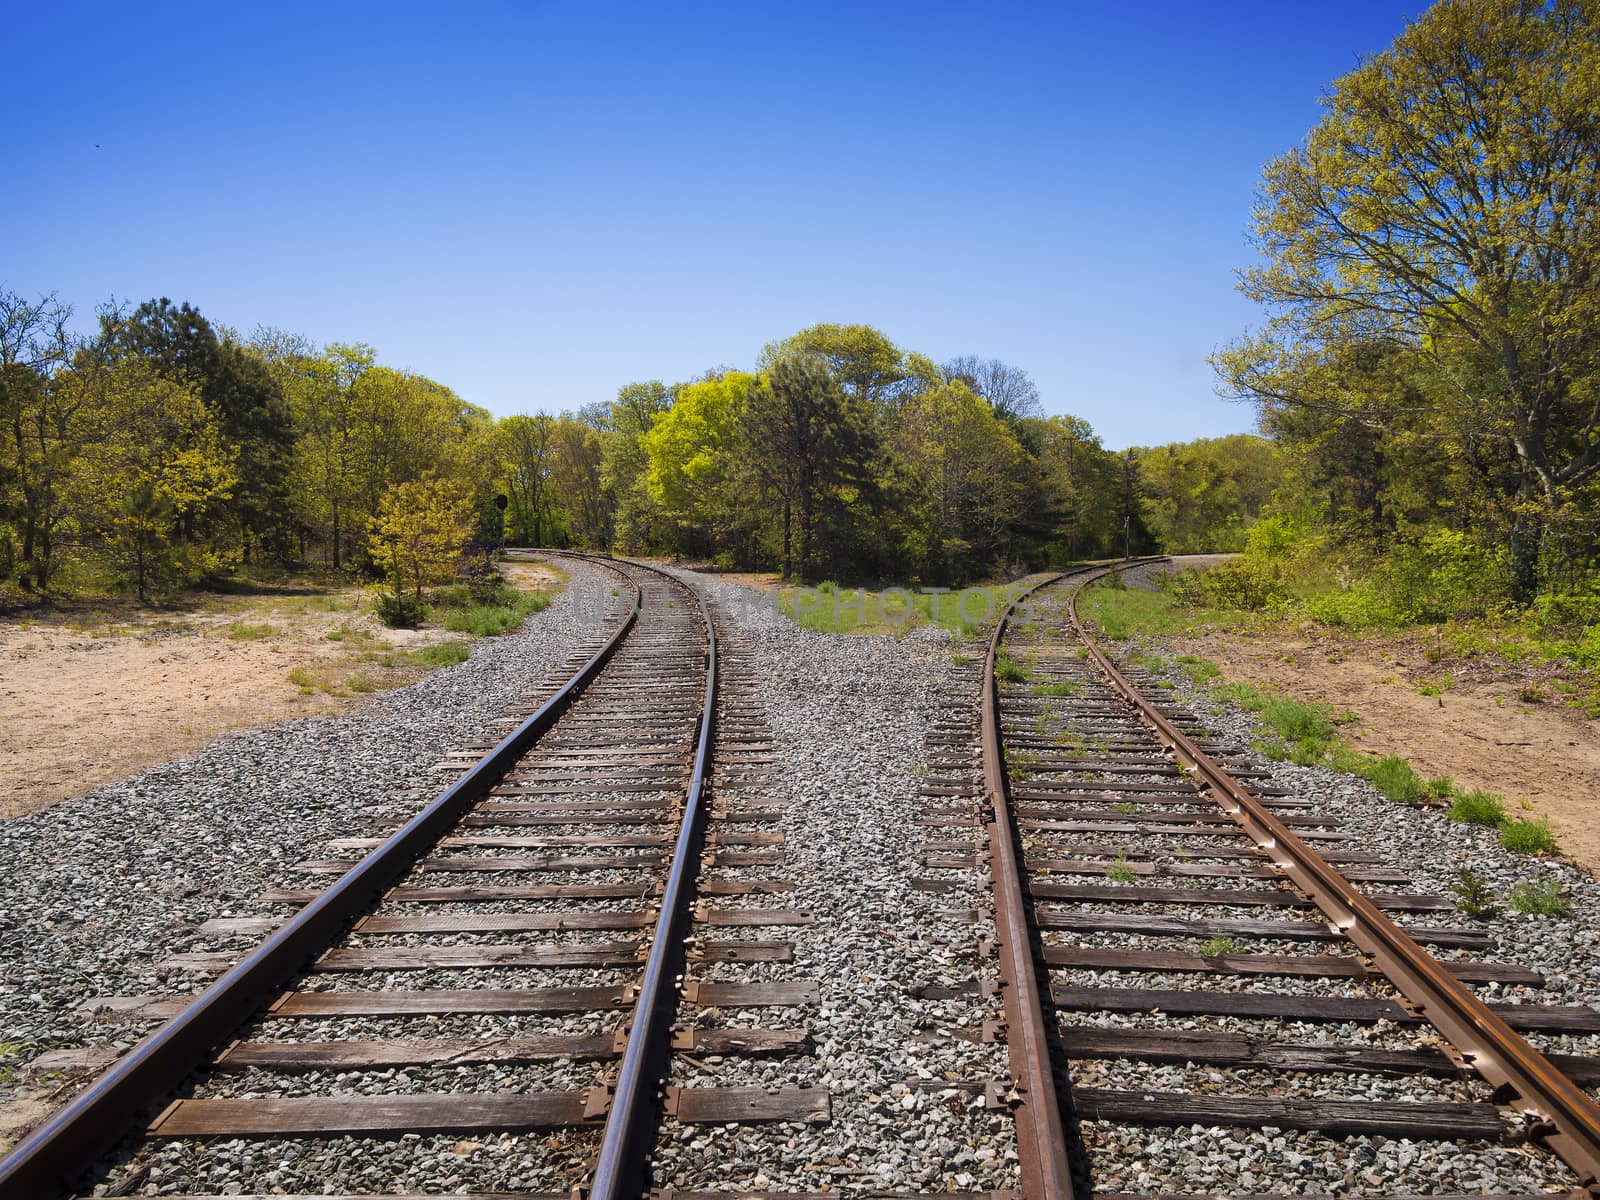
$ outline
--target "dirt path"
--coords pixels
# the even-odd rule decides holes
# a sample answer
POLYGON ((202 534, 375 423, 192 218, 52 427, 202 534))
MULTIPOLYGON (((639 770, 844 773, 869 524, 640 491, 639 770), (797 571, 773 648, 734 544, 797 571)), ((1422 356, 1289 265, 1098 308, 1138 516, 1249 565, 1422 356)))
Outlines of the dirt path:
MULTIPOLYGON (((223 733, 349 706, 365 693, 398 686, 427 671, 406 652, 456 636, 437 629, 389 630, 372 618, 370 595, 356 588, 264 596, 195 596, 193 612, 154 614, 126 611, 51 623, 44 620, 0 620, 0 820, 33 812, 132 772, 194 752, 223 733)), ((524 588, 559 586, 561 575, 537 564, 507 564, 507 575, 524 588)))
POLYGON ((1403 755, 1423 777, 1447 775, 1463 786, 1503 794, 1512 814, 1546 816, 1564 852, 1591 870, 1600 871, 1600 725, 1552 704, 1523 704, 1513 681, 1456 683, 1438 696, 1422 695, 1418 688, 1442 669, 1419 660, 1414 646, 1371 640, 1259 637, 1223 633, 1204 639, 1167 639, 1172 648, 1215 661, 1228 678, 1278 690, 1294 698, 1321 701, 1361 718, 1344 736, 1362 750, 1403 755))

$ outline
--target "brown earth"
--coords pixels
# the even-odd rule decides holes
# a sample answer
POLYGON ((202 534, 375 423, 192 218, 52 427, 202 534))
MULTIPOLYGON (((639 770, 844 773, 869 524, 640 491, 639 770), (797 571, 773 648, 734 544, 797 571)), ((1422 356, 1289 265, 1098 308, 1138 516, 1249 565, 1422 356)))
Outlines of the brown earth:
MULTIPOLYGON (((405 651, 460 636, 437 629, 390 630, 374 620, 369 594, 355 588, 316 589, 244 597, 203 594, 186 597, 188 611, 155 613, 130 608, 0 618, 0 820, 33 812, 143 768, 194 752, 225 732, 348 707, 366 693, 407 683, 429 669, 407 659, 405 651)), ((549 587, 563 577, 537 564, 517 563, 504 567, 519 587, 549 587)))
POLYGON ((1203 639, 1167 638, 1175 651, 1199 655, 1216 663, 1228 679, 1271 688, 1296 699, 1320 701, 1360 718, 1342 732, 1359 750, 1403 755, 1423 777, 1447 775, 1463 787, 1484 789, 1505 796, 1510 814, 1546 816, 1563 851, 1589 870, 1600 871, 1600 729, 1595 722, 1556 704, 1523 702, 1526 685, 1517 672, 1427 658, 1427 647, 1418 638, 1361 638, 1304 630, 1290 635, 1212 634, 1203 639), (1421 694, 1422 686, 1436 687, 1450 679, 1437 696, 1421 694))

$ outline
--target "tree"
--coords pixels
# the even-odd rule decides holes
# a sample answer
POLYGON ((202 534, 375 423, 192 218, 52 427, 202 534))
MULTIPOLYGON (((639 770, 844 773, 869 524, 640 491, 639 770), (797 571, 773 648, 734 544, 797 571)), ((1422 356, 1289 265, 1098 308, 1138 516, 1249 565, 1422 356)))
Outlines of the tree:
POLYGON ((655 544, 658 538, 661 515, 649 492, 646 477, 649 459, 641 441, 657 416, 672 407, 675 391, 657 380, 622 386, 605 419, 603 436, 604 452, 601 476, 603 486, 613 499, 615 537, 625 546, 642 548, 655 544))
POLYGON ((586 409, 580 416, 565 414, 559 418, 552 433, 553 445, 552 484, 567 514, 571 531, 579 544, 591 548, 606 549, 611 543, 614 511, 612 498, 603 482, 604 446, 600 429, 600 413, 586 409))
POLYGON ((909 554, 924 578, 940 584, 981 572, 992 564, 1024 510, 1028 496, 1030 474, 1024 453, 1012 429, 997 417, 990 405, 958 380, 926 391, 908 400, 897 415, 891 445, 894 461, 906 478, 901 506, 909 531, 909 554))
MULTIPOLYGON (((277 378, 258 354, 228 337, 220 337, 207 319, 189 304, 174 305, 167 297, 144 302, 129 315, 112 305, 101 312, 102 343, 110 356, 142 358, 166 375, 193 388, 218 419, 222 437, 237 448, 237 483, 229 502, 217 511, 236 525, 243 554, 248 559, 256 545, 264 546, 281 559, 288 553, 290 528, 289 481, 295 438, 293 415, 277 378)), ((200 532, 190 528, 186 535, 194 539, 200 532)))
POLYGON ((50 295, 30 302, 0 286, 0 445, 0 516, 9 528, 0 529, 0 561, 17 573, 25 586, 47 588, 55 568, 54 535, 65 514, 59 503, 60 484, 74 449, 71 436, 72 404, 54 391, 53 378, 71 357, 72 340, 66 329, 73 310, 50 295), (20 544, 13 539, 12 528, 20 532, 20 544))
POLYGON ((857 400, 847 397, 822 358, 807 354, 781 358, 772 365, 765 379, 749 388, 739 422, 740 438, 751 472, 777 499, 782 511, 781 558, 783 578, 809 573, 814 563, 815 537, 819 524, 849 489, 865 486, 874 444, 868 418, 857 400), (800 522, 797 551, 793 529, 796 516, 800 522))
POLYGON ((888 337, 871 326, 828 324, 810 326, 789 337, 764 347, 757 364, 764 372, 786 358, 812 356, 821 359, 845 393, 874 413, 884 413, 896 407, 903 399, 940 379, 938 368, 924 356, 902 352, 888 337))
POLYGON ((688 531, 689 551, 709 553, 719 542, 748 550, 748 538, 755 524, 755 513, 748 501, 747 484, 737 452, 741 416, 750 391, 760 383, 755 375, 729 370, 718 377, 679 388, 672 408, 656 417, 641 442, 649 460, 645 478, 652 499, 669 519, 688 531))
POLYGON ((1336 83, 1306 144, 1268 164, 1254 220, 1255 238, 1266 262, 1243 275, 1243 291, 1270 309, 1267 328, 1217 357, 1222 376, 1234 393, 1280 406, 1346 408, 1350 401, 1314 367, 1330 347, 1371 341, 1413 357, 1426 372, 1424 403, 1442 435, 1459 441, 1469 434, 1502 439, 1515 454, 1510 535, 1517 595, 1533 588, 1541 530, 1569 499, 1600 471, 1600 171, 1600 10, 1589 0, 1441 0, 1404 31, 1394 45, 1336 83))
POLYGON ((139 358, 112 359, 86 348, 56 382, 73 414, 70 436, 77 449, 63 487, 63 497, 81 535, 100 541, 115 568, 145 602, 154 588, 168 586, 187 576, 227 569, 234 560, 226 548, 180 534, 203 526, 206 515, 229 501, 235 481, 236 450, 223 437, 218 419, 194 390, 139 358))
POLYGON ((1019 423, 1025 418, 1042 417, 1043 410, 1038 388, 1026 371, 1009 365, 998 359, 985 359, 972 355, 954 358, 941 365, 940 370, 946 382, 961 382, 989 403, 998 417, 1011 423, 1019 423))
POLYGON ((369 527, 369 556, 379 565, 399 600, 409 588, 415 600, 421 601, 424 588, 451 579, 472 530, 472 505, 464 491, 450 480, 430 479, 393 484, 384 491, 369 527))
POLYGON ((555 420, 543 413, 532 416, 516 415, 501 420, 496 428, 496 443, 505 465, 509 504, 508 512, 520 545, 545 546, 546 521, 551 501, 549 484, 553 472, 555 420))

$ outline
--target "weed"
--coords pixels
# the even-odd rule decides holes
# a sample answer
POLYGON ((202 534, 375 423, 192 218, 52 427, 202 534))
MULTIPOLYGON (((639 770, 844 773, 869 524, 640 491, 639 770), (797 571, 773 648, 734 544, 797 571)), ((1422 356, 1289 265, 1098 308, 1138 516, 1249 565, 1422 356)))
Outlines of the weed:
POLYGON ((1076 696, 1082 692, 1084 686, 1077 681, 1063 680, 1054 683, 1035 685, 1030 689, 1031 694, 1037 696, 1060 697, 1076 696))
POLYGON ((1447 813, 1451 820, 1494 827, 1504 825, 1507 819, 1503 800, 1500 796, 1486 791, 1476 790, 1470 792, 1456 794, 1447 813))
POLYGON ((298 688, 302 694, 312 694, 315 690, 315 682, 310 673, 301 667, 294 667, 288 673, 288 680, 298 688))
POLYGON ((1297 765, 1304 766, 1314 766, 1320 764, 1324 757, 1324 744, 1314 739, 1304 738, 1293 743, 1289 748, 1288 752, 1290 761, 1297 765))
POLYGON ((550 594, 542 592, 517 593, 504 604, 479 605, 452 611, 446 614, 442 623, 446 630, 468 633, 474 637, 498 636, 515 630, 528 615, 542 611, 549 606, 553 598, 550 594))
POLYGON ((1287 760, 1290 755, 1290 748, 1283 742, 1276 738, 1254 741, 1251 747, 1264 758, 1273 762, 1279 762, 1287 760))
POLYGON ((1400 756, 1391 754, 1379 759, 1368 768, 1367 777, 1386 798, 1399 803, 1416 803, 1423 799, 1426 790, 1426 786, 1407 761, 1400 756))
POLYGON ((1524 882, 1515 886, 1509 896, 1509 905, 1515 911, 1530 915, 1564 917, 1570 916, 1573 910, 1564 897, 1561 885, 1554 880, 1524 882))
POLYGON ((1221 675, 1220 668, 1210 661, 1196 655, 1182 655, 1177 658, 1177 663, 1195 686, 1204 686, 1221 675))
POLYGON ((1119 813, 1130 815, 1139 812, 1139 807, 1136 803, 1129 801, 1116 802, 1111 806, 1113 810, 1119 813))
POLYGON ((1458 909, 1472 920, 1489 920, 1498 914, 1499 910, 1494 901, 1494 892, 1488 881, 1472 869, 1464 869, 1459 872, 1456 882, 1451 885, 1451 889, 1458 897, 1458 909))
POLYGON ((1004 655, 998 655, 996 661, 994 672, 996 678, 1005 682, 1018 683, 1025 683, 1028 678, 1026 671, 1014 660, 1004 655))
POLYGON ((1500 836, 1500 843, 1504 848, 1526 854, 1557 853, 1558 847, 1545 818, 1531 819, 1514 819, 1503 825, 1500 836))
POLYGON ((973 661, 972 656, 965 654, 958 653, 950 655, 950 661, 952 666, 960 667, 970 665, 973 661))
POLYGON ((378 690, 381 685, 377 679, 367 674, 358 672, 347 677, 344 681, 342 686, 352 692, 368 693, 378 690))
POLYGON ((337 642, 341 641, 347 636, 345 631, 341 628, 328 632, 325 636, 326 640, 337 642))
POLYGON ((1539 704, 1546 702, 1547 694, 1543 687, 1537 684, 1527 684, 1520 687, 1517 694, 1520 701, 1529 704, 1539 704))
POLYGON ((251 624, 243 622, 235 622, 227 628, 227 635, 231 640, 240 641, 247 641, 260 640, 273 636, 279 632, 272 624, 251 624))
POLYGON ((408 657, 418 664, 430 667, 445 667, 467 661, 471 652, 467 644, 459 641, 444 641, 430 644, 410 653, 408 657))
POLYGON ((1105 877, 1110 881, 1122 884, 1133 883, 1138 877, 1137 872, 1129 865, 1125 854, 1119 854, 1114 862, 1108 865, 1105 872, 1105 877))
POLYGON ((1450 798, 1456 791, 1454 781, 1448 776, 1432 777, 1425 783, 1425 791, 1428 798, 1435 800, 1442 801, 1450 798))
POLYGON ((1214 936, 1201 943, 1197 951, 1204 957, 1216 957, 1241 953, 1242 948, 1238 942, 1232 938, 1223 936, 1214 936))

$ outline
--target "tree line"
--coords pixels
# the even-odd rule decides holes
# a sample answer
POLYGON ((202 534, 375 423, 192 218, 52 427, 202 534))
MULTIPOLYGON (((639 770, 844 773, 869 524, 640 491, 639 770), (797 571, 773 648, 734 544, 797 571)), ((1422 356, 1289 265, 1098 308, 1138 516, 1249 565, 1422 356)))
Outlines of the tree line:
POLYGON ((143 596, 252 565, 314 564, 385 574, 420 591, 428 569, 402 546, 495 546, 505 542, 688 556, 732 567, 777 568, 786 578, 891 578, 940 585, 1082 557, 1231 540, 1261 505, 1266 442, 1250 437, 1120 454, 1106 450, 1083 419, 1043 415, 1039 393, 1024 369, 973 356, 938 364, 865 325, 817 325, 764 347, 751 369, 718 368, 686 382, 627 384, 613 401, 570 411, 495 418, 434 380, 382 365, 367 345, 324 343, 264 328, 244 337, 169 299, 102 307, 92 336, 72 336, 69 308, 50 297, 32 301, 0 289, 0 577, 35 591, 118 582, 143 596), (1223 493, 1206 485, 1249 475, 1248 484, 1223 493))

